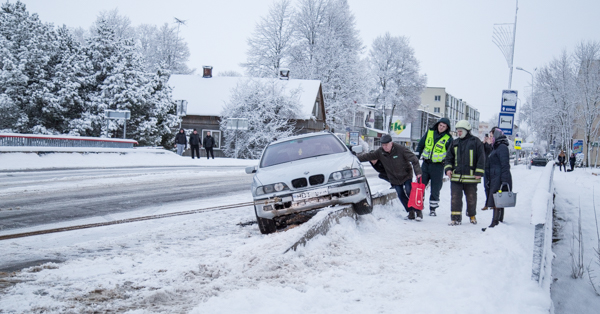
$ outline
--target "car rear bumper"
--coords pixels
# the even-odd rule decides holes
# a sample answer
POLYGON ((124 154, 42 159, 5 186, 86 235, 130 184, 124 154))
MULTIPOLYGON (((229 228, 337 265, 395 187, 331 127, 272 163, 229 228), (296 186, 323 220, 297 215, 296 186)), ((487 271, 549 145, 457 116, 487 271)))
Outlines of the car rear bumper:
POLYGON ((277 217, 288 215, 323 207, 339 204, 357 203, 365 199, 368 195, 367 190, 366 177, 340 182, 299 191, 288 192, 267 198, 255 199, 254 204, 257 216, 268 219, 273 219, 277 217), (328 188, 328 194, 310 198, 298 200, 294 200, 293 195, 294 194, 323 188, 328 188))

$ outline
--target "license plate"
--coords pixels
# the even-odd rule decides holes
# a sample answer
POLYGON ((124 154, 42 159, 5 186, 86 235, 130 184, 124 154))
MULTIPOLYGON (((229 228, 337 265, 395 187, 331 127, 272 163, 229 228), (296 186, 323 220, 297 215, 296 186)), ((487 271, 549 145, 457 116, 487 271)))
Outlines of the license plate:
POLYGON ((302 200, 321 196, 329 194, 328 189, 329 188, 321 188, 319 189, 311 190, 299 193, 297 193, 293 194, 293 200, 297 201, 298 200, 302 200))

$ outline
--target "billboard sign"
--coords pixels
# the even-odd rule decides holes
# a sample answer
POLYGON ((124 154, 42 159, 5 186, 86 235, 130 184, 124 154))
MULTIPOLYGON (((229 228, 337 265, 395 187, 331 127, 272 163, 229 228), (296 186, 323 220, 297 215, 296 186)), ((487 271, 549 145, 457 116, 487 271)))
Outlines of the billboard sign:
POLYGON ((573 142, 573 153, 577 154, 583 152, 583 139, 574 139, 573 142))

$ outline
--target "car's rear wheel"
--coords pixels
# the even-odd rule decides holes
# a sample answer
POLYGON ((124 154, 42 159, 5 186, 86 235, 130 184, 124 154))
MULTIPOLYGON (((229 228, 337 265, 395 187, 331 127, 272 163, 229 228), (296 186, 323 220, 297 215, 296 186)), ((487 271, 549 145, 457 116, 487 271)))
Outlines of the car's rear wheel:
POLYGON ((255 206, 255 213, 260 232, 263 234, 268 234, 272 233, 276 231, 276 225, 274 220, 270 219, 262 218, 257 215, 257 210, 255 206))
POLYGON ((365 179, 365 182, 366 198, 357 203, 353 204, 353 210, 359 215, 363 215, 372 213, 373 208, 373 204, 372 199, 370 188, 367 181, 365 179))

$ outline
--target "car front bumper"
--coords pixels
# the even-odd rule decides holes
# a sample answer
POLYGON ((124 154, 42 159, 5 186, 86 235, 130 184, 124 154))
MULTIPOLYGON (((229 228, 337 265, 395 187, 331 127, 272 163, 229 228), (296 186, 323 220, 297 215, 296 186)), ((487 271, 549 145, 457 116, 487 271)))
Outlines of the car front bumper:
POLYGON ((338 204, 347 204, 360 202, 367 197, 367 182, 365 177, 344 181, 297 191, 286 191, 282 193, 265 198, 255 198, 254 203, 257 216, 267 219, 273 219, 277 217, 283 216, 325 207, 338 204), (310 198, 295 200, 293 194, 301 192, 309 192, 312 190, 322 189, 327 188, 328 194, 310 198))

